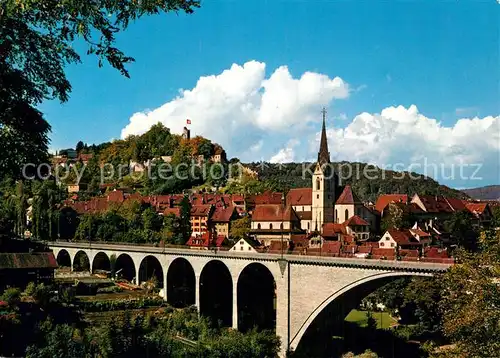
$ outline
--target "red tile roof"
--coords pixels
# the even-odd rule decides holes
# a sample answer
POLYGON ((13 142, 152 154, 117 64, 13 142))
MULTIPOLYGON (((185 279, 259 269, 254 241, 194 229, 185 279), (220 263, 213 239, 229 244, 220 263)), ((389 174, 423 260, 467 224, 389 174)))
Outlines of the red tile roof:
POLYGON ((230 221, 235 211, 234 207, 232 205, 228 207, 216 207, 213 213, 212 212, 211 220, 214 222, 222 222, 226 223, 230 221))
POLYGON ((372 248, 371 246, 367 246, 361 245, 362 246, 358 246, 358 252, 361 253, 370 253, 372 252, 372 248))
POLYGON ((489 204, 483 203, 467 203, 466 205, 466 209, 472 213, 475 214, 482 214, 486 209, 488 205, 489 204))
POLYGON ((107 200, 112 202, 121 203, 125 200, 124 192, 120 190, 115 190, 111 192, 110 192, 107 197, 107 200))
POLYGON ((420 257, 419 250, 418 250, 400 249, 399 251, 399 255, 401 256, 412 257, 420 257))
POLYGON ((430 237, 431 235, 418 228, 416 229, 410 229, 409 231, 414 234, 418 235, 420 237, 430 237))
POLYGON ((447 249, 443 249, 436 247, 429 247, 431 248, 427 248, 424 253, 425 257, 434 258, 447 258, 449 257, 447 249))
POLYGON ((461 211, 466 209, 466 206, 463 200, 454 198, 445 197, 444 199, 445 199, 450 207, 455 211, 461 211))
POLYGON ((338 235, 339 234, 347 234, 346 228, 343 224, 333 223, 324 223, 322 229, 322 236, 327 237, 333 237, 338 235))
POLYGON ((201 216, 206 217, 204 216, 209 216, 210 212, 212 208, 212 205, 193 205, 191 208, 191 216, 201 216))
POLYGON ((221 235, 217 236, 213 240, 210 233, 206 232, 200 236, 191 236, 187 242, 186 243, 187 246, 194 247, 220 247, 223 243, 225 239, 225 237, 221 235))
POLYGON ((246 199, 247 203, 251 205, 272 204, 281 204, 282 202, 282 193, 273 192, 269 191, 264 192, 264 193, 256 195, 249 195, 246 199))
POLYGON ((426 212, 431 213, 449 213, 454 212, 452 208, 445 199, 445 198, 441 196, 423 195, 418 195, 418 197, 422 203, 424 207, 426 212))
POLYGON ((181 211, 180 207, 175 207, 173 208, 167 208, 163 211, 163 215, 166 216, 172 214, 178 217, 182 216, 181 215, 181 211))
POLYGON ((343 191, 339 197, 336 202, 336 204, 359 204, 363 203, 361 201, 355 194, 352 190, 350 186, 351 185, 346 185, 343 191))
POLYGON ((322 246, 321 251, 325 253, 336 254, 337 256, 340 252, 341 246, 341 242, 338 241, 324 240, 322 246))
POLYGON ((389 203, 394 202, 407 202, 408 198, 408 195, 404 194, 384 194, 379 196, 375 205, 375 209, 379 212, 381 212, 386 208, 389 203))
POLYGON ((312 188, 293 188, 295 189, 290 189, 286 197, 286 203, 289 205, 295 206, 299 206, 312 205, 312 188))
POLYGON ((252 216, 252 220, 255 221, 300 221, 294 210, 289 205, 284 209, 282 205, 276 204, 262 204, 256 206, 253 212, 252 216))
POLYGON ((409 231, 410 230, 402 230, 391 229, 387 230, 394 241, 399 245, 419 244, 419 242, 413 237, 409 231))
POLYGON ((344 226, 367 226, 370 224, 362 218, 357 215, 354 215, 343 223, 344 226))
POLYGON ((25 269, 48 268, 56 268, 58 267, 56 259, 52 252, 38 252, 36 253, 0 253, 0 269, 25 269))

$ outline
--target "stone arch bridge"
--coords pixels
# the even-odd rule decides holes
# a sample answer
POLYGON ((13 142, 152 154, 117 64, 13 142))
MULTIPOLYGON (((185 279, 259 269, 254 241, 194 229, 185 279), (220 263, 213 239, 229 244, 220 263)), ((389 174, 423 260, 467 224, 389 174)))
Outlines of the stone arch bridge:
POLYGON ((210 316, 235 329, 245 330, 255 326, 274 329, 281 340, 282 357, 289 350, 296 350, 306 333, 315 329, 315 322, 326 313, 340 320, 369 293, 392 279, 405 276, 427 276, 446 271, 450 265, 443 264, 365 259, 271 254, 223 251, 209 251, 117 244, 53 242, 49 244, 60 265, 70 266, 74 269, 76 264, 87 263, 86 270, 110 269, 112 256, 116 271, 121 271, 124 276, 138 284, 155 275, 162 290, 163 297, 175 305, 195 304, 201 314, 210 316))

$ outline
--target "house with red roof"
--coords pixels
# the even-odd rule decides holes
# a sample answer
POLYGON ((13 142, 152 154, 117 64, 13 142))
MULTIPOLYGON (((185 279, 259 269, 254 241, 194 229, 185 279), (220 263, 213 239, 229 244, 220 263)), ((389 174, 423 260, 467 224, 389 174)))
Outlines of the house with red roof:
POLYGON ((217 236, 223 236, 229 238, 231 221, 237 218, 238 215, 234 206, 230 205, 231 206, 217 206, 213 211, 210 218, 210 227, 212 227, 214 231, 217 236))
POLYGON ((417 241, 421 243, 424 247, 430 245, 432 241, 432 238, 430 234, 422 230, 417 226, 413 227, 415 228, 409 229, 409 231, 417 241))
POLYGON ((222 236, 213 235, 213 234, 209 232, 205 232, 201 234, 192 235, 186 243, 186 245, 193 249, 203 250, 207 250, 215 248, 221 248, 226 241, 226 237, 222 236))
POLYGON ((350 185, 346 185, 335 203, 335 208, 334 221, 337 223, 341 223, 346 221, 352 217, 357 216, 368 222, 369 226, 372 231, 376 231, 377 227, 377 217, 375 213, 369 208, 365 206, 357 196, 352 189, 350 185))
POLYGON ((354 215, 343 223, 346 229, 348 235, 352 236, 358 241, 365 241, 369 239, 370 233, 370 223, 365 220, 357 215, 354 215))
POLYGON ((408 195, 404 194, 383 194, 378 197, 378 198, 375 205, 375 209, 382 217, 384 212, 384 211, 389 204, 390 203, 397 203, 395 202, 404 203, 408 203, 408 195))
POLYGON ((478 222, 478 224, 485 225, 486 223, 486 225, 490 223, 493 215, 492 216, 492 211, 489 204, 488 203, 480 202, 466 202, 464 205, 469 212, 472 213, 478 222))
POLYGON ((311 225, 312 217, 312 188, 294 188, 290 189, 286 197, 286 203, 291 206, 296 213, 300 220, 301 229, 305 230, 309 232, 313 229, 311 225))
POLYGON ((251 232, 255 239, 262 243, 266 246, 270 245, 272 241, 279 241, 283 238, 288 241, 291 240, 291 235, 305 233, 300 227, 300 220, 296 213, 290 205, 285 207, 280 204, 261 204, 256 206, 252 213, 251 232))
POLYGON ((190 218, 190 222, 191 226, 192 236, 197 236, 202 235, 207 232, 209 232, 210 227, 209 226, 209 220, 213 210, 213 205, 193 205, 191 207, 190 218))
POLYGON ((400 229, 402 230, 394 229, 388 229, 384 234, 379 241, 379 248, 389 249, 420 249, 422 245, 412 234, 408 229, 400 229))

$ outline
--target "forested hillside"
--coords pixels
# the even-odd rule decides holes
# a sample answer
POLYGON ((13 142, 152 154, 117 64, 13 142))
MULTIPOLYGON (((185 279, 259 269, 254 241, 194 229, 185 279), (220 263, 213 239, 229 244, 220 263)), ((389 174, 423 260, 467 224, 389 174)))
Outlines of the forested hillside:
MULTIPOLYGON (((440 184, 431 178, 416 173, 400 172, 388 170, 384 170, 378 167, 364 163, 337 162, 332 164, 336 169, 339 174, 340 184, 344 185, 348 184, 352 186, 354 190, 361 200, 376 202, 378 195, 388 193, 418 194, 441 195, 463 198, 468 197, 464 193, 440 184)), ((275 186, 287 189, 295 187, 311 187, 311 163, 270 164, 266 163, 251 163, 244 165, 258 173, 259 180, 270 182, 275 186)))

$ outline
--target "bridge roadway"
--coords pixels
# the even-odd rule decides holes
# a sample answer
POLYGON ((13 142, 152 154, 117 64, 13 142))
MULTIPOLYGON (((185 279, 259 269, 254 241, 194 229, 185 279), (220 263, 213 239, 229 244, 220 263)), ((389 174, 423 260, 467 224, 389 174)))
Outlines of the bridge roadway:
POLYGON ((244 310, 243 285, 249 285, 253 291, 258 291, 261 283, 264 291, 265 272, 274 280, 275 310, 275 329, 282 342, 282 357, 288 349, 296 350, 308 329, 319 322, 320 314, 324 315, 335 307, 337 319, 341 319, 351 308, 355 308, 366 294, 395 278, 407 276, 429 276, 446 271, 451 266, 447 264, 318 256, 240 252, 236 251, 200 250, 142 245, 78 242, 48 242, 59 262, 62 253, 68 254, 73 268, 76 255, 84 253, 88 257, 91 271, 96 268, 97 258, 105 257, 110 258, 113 254, 117 258, 128 256, 134 267, 134 275, 137 285, 141 279, 140 271, 144 266, 144 262, 154 257, 161 266, 163 282, 163 297, 168 300, 172 293, 172 283, 166 281, 177 279, 168 273, 182 260, 189 263, 194 273, 194 303, 202 313, 211 309, 206 305, 213 304, 206 292, 214 292, 217 297, 218 285, 204 279, 214 266, 223 267, 223 271, 218 269, 221 285, 224 272, 226 272, 232 295, 227 302, 231 302, 231 315, 232 327, 236 329, 241 328, 244 310), (248 282, 244 280, 253 271, 261 273, 248 282))

